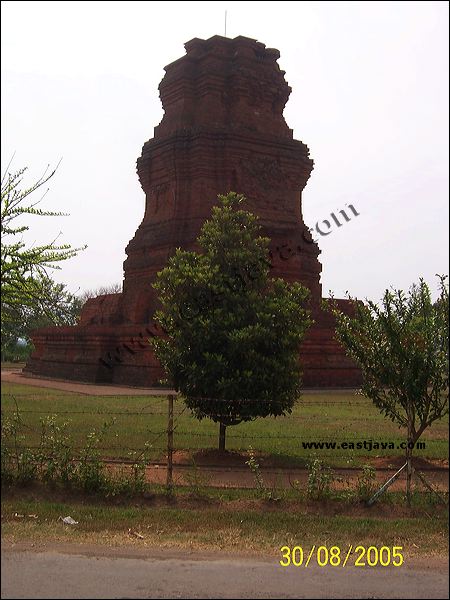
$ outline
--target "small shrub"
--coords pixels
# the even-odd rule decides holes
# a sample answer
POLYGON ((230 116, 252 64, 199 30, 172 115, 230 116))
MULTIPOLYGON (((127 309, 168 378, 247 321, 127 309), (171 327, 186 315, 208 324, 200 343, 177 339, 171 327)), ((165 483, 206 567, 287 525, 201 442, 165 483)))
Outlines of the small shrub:
POLYGON ((356 489, 357 497, 362 501, 366 502, 372 497, 376 490, 376 472, 374 467, 370 465, 363 465, 361 474, 357 477, 356 489))
POLYGON ((259 463, 256 458, 252 447, 250 445, 248 452, 250 458, 244 463, 248 465, 255 479, 256 487, 258 493, 263 499, 270 500, 277 500, 281 499, 276 495, 275 487, 272 489, 267 488, 264 482, 259 463))
POLYGON ((41 420, 41 430, 39 446, 36 450, 26 447, 26 426, 22 421, 19 409, 16 404, 16 411, 10 415, 2 414, 1 429, 1 471, 2 485, 22 485, 37 479, 47 484, 59 484, 67 488, 76 488, 88 493, 94 493, 108 496, 122 494, 131 496, 141 494, 147 490, 146 473, 151 446, 147 441, 142 452, 129 452, 132 459, 131 465, 114 476, 107 468, 102 458, 101 444, 107 431, 114 423, 114 419, 104 423, 99 430, 92 430, 87 436, 85 444, 79 453, 75 452, 73 441, 68 433, 69 422, 58 423, 56 415, 51 415, 41 420))
POLYGON ((336 478, 331 468, 325 466, 323 462, 317 458, 313 458, 308 464, 308 471, 307 494, 309 498, 317 500, 323 499, 329 497, 331 494, 331 487, 336 478))
POLYGON ((148 453, 149 445, 146 443, 144 451, 138 453, 134 451, 130 454, 133 458, 133 463, 131 467, 131 476, 129 480, 130 484, 130 493, 135 494, 142 493, 147 489, 146 474, 146 470, 148 463, 148 453))
POLYGON ((18 407, 12 417, 7 417, 2 414, 1 433, 1 473, 2 483, 7 484, 15 483, 21 485, 29 483, 37 478, 37 469, 36 458, 31 450, 25 446, 25 436, 19 432, 23 425, 18 407))
POLYGON ((13 482, 15 478, 15 472, 14 468, 12 448, 10 444, 13 437, 13 424, 11 419, 2 414, 1 425, 1 476, 2 484, 9 484, 13 482))
POLYGON ((64 485, 68 485, 72 482, 75 470, 75 466, 73 458, 73 449, 67 434, 67 429, 70 423, 66 421, 59 425, 56 420, 56 416, 49 416, 41 420, 41 429, 40 448, 37 456, 39 467, 40 475, 43 481, 50 483, 61 483, 64 485))
POLYGON ((99 431, 93 430, 87 435, 86 446, 81 450, 79 461, 73 473, 73 479, 75 484, 84 491, 90 493, 106 492, 110 482, 103 462, 100 455, 99 446, 103 440, 105 433, 115 422, 114 418, 109 421, 104 423, 99 431))
POLYGON ((122 468, 117 476, 106 483, 108 495, 123 495, 131 496, 141 494, 148 490, 148 485, 146 479, 146 471, 149 461, 148 453, 151 447, 150 443, 146 442, 143 452, 131 451, 127 455, 133 460, 129 468, 122 468))
POLYGON ((20 485, 26 485, 36 479, 37 475, 37 468, 35 456, 32 451, 25 447, 19 449, 15 456, 16 465, 15 472, 15 482, 20 485))
POLYGON ((195 460, 193 456, 191 456, 191 468, 184 477, 185 480, 188 484, 191 490, 192 495, 199 498, 207 496, 206 488, 210 482, 210 478, 200 471, 195 460))

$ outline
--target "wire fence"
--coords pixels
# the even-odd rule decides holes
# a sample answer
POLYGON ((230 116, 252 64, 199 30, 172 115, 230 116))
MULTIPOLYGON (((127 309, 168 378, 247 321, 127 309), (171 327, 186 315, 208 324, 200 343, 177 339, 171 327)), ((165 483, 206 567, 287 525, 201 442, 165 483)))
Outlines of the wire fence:
MULTIPOLYGON (((247 463, 250 450, 256 454, 263 470, 301 469, 316 456, 339 468, 359 468, 369 458, 404 456, 404 450, 399 446, 406 436, 381 416, 369 400, 360 396, 336 395, 328 399, 309 397, 297 403, 293 413, 284 416, 261 418, 227 427, 226 440, 227 454, 218 454, 219 422, 233 418, 235 404, 249 417, 256 403, 273 409, 276 403, 271 399, 246 399, 233 403, 228 399, 199 397, 194 400, 203 413, 208 413, 208 407, 215 406, 214 419, 197 420, 180 397, 172 394, 162 397, 101 397, 88 400, 57 398, 54 391, 50 395, 2 394, 2 447, 16 454, 25 451, 39 453, 41 460, 55 451, 55 439, 48 436, 58 427, 60 438, 58 443, 69 447, 75 461, 84 453, 94 431, 97 441, 91 447, 103 461, 118 464, 132 464, 137 453, 146 453, 147 468, 164 467, 167 484, 173 485, 175 471, 192 467, 201 470, 221 468, 223 472, 222 483, 234 482, 239 471, 249 471, 247 463), (16 423, 13 437, 4 432, 3 423, 8 423, 12 418, 16 423), (83 402, 97 401, 103 405, 97 408, 82 406, 83 402), (128 402, 133 405, 128 409, 116 406, 128 402), (217 411, 217 406, 224 406, 223 412, 217 411)), ((427 458, 448 457, 448 435, 443 431, 428 439, 422 455, 427 458)))

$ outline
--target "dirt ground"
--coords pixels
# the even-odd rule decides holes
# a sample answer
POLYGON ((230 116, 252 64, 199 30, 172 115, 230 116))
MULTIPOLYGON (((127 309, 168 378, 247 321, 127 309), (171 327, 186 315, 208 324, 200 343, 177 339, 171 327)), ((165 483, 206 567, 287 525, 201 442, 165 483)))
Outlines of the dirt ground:
POLYGON ((1 380, 6 382, 60 390, 64 391, 96 396, 118 396, 120 395, 131 396, 149 395, 160 396, 177 392, 166 388, 138 388, 125 386, 109 385, 100 385, 44 378, 30 377, 25 374, 19 369, 6 369, 1 371, 1 380))
MULTIPOLYGON (((22 372, 22 368, 10 366, 1 369, 1 380, 7 382, 54 389, 96 396, 139 395, 153 395, 160 396, 170 394, 177 394, 174 390, 167 388, 141 388, 129 386, 120 386, 113 384, 105 384, 101 385, 49 378, 41 377, 33 377, 22 372)), ((350 389, 327 389, 328 392, 348 394, 350 389)), ((318 389, 307 389, 308 393, 323 393, 324 390, 318 389)))
MULTIPOLYGON (((255 488, 255 479, 245 461, 249 459, 246 453, 232 452, 221 453, 207 450, 194 453, 195 468, 188 452, 178 451, 174 453, 173 468, 173 481, 175 485, 192 485, 231 488, 255 488)), ((304 468, 282 468, 271 465, 270 459, 265 462, 262 458, 260 471, 266 487, 274 489, 286 489, 293 488, 306 489, 308 478, 308 471, 304 468)), ((438 491, 449 492, 448 461, 427 461, 422 459, 415 464, 416 468, 423 474, 430 485, 438 491)), ((375 481, 379 486, 390 478, 404 463, 400 456, 391 458, 374 459, 369 462, 376 468, 375 481)), ((333 489, 339 490, 354 489, 362 469, 351 468, 333 469, 334 476, 333 489)), ((147 466, 146 476, 150 483, 166 484, 167 472, 165 464, 147 466)), ((404 491, 406 475, 404 471, 389 489, 393 491, 404 491)), ((422 492, 426 489, 416 476, 412 481, 422 492)), ((112 464, 111 468, 119 468, 112 464)))

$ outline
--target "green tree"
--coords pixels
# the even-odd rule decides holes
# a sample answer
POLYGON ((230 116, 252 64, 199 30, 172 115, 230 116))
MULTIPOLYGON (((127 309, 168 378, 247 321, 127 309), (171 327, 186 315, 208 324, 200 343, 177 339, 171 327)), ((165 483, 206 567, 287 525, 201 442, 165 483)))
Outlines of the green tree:
POLYGON ((219 197, 220 205, 213 208, 211 220, 206 221, 197 240, 201 252, 177 250, 157 277, 155 285, 162 307, 154 316, 166 333, 165 337, 151 340, 157 355, 172 380, 173 386, 183 394, 187 405, 198 419, 209 418, 220 424, 219 449, 225 449, 225 427, 258 418, 289 414, 300 393, 301 375, 299 360, 299 345, 311 321, 305 305, 310 292, 298 283, 289 284, 281 279, 269 279, 269 239, 261 236, 257 217, 241 208, 245 198, 234 193, 219 197))
POLYGON ((49 270, 60 269, 58 263, 73 257, 84 248, 72 248, 69 244, 57 245, 56 239, 42 246, 27 246, 22 235, 30 227, 21 220, 27 216, 61 216, 65 213, 44 211, 37 207, 43 198, 35 200, 30 197, 45 185, 55 173, 56 169, 49 174, 45 173, 29 187, 23 187, 23 179, 26 167, 14 173, 4 172, 1 183, 1 275, 2 335, 10 336, 15 327, 20 330, 32 316, 46 317, 52 324, 59 324, 61 313, 70 305, 68 315, 70 319, 70 310, 74 309, 73 298, 62 284, 56 284, 49 275, 49 270))
POLYGON ((398 290, 386 290, 380 307, 370 300, 365 303, 354 301, 355 313, 353 318, 343 314, 332 302, 332 310, 336 318, 336 334, 349 356, 355 360, 362 369, 363 381, 362 391, 387 418, 406 430, 407 498, 410 504, 412 466, 411 461, 414 446, 427 427, 448 413, 448 339, 449 329, 448 312, 449 304, 446 277, 440 277, 440 295, 436 303, 432 301, 430 289, 423 279, 411 287, 408 293, 398 290))
POLYGON ((32 331, 42 327, 69 325, 74 325, 78 323, 83 303, 81 298, 69 292, 64 284, 56 283, 50 279, 45 284, 45 291, 39 303, 9 306, 2 306, 2 328, 1 351, 2 361, 27 360, 33 349, 31 338, 32 331))

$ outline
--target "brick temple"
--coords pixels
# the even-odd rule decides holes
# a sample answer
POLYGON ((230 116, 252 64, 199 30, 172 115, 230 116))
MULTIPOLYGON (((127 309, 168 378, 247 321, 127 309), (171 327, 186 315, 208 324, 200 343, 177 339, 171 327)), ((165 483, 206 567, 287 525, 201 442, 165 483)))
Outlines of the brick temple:
MULTIPOLYGON (((319 250, 302 218, 302 192, 314 167, 306 145, 295 139, 283 116, 283 111, 291 91, 277 62, 279 51, 254 40, 240 36, 234 39, 216 36, 207 40, 195 38, 185 44, 186 54, 166 67, 159 89, 164 112, 161 122, 154 130, 154 137, 145 143, 137 163, 138 176, 146 197, 144 216, 133 238, 127 246, 122 293, 105 295, 89 300, 83 308, 79 326, 38 329, 33 336, 35 351, 25 369, 28 374, 90 382, 123 384, 135 386, 154 386, 163 376, 163 372, 147 342, 148 336, 159 334, 151 320, 158 302, 152 284, 158 271, 164 267, 175 248, 196 249, 195 240, 204 221, 209 218, 218 195, 233 191, 244 194, 248 200, 246 208, 259 216, 263 231, 271 240, 272 275, 303 283, 311 292, 311 307, 315 322, 300 350, 306 387, 351 387, 361 384, 361 374, 334 339, 333 318, 321 309, 321 295, 319 250)), ((346 300, 338 300, 343 310, 351 310, 346 300)))

